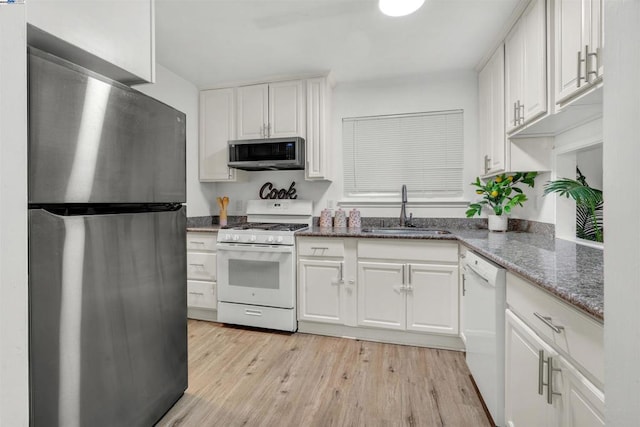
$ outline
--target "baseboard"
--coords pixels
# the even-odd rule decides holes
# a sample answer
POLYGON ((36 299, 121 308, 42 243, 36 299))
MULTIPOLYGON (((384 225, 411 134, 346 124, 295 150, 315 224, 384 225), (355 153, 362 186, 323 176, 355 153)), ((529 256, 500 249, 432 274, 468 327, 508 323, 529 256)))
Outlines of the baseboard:
POLYGON ((388 343, 417 346, 459 351, 464 351, 464 345, 462 339, 458 336, 450 336, 411 332, 386 330, 363 327, 355 327, 340 325, 318 323, 303 321, 298 321, 298 332, 305 333, 347 338, 388 343))
POLYGON ((193 319, 209 321, 216 322, 217 320, 217 310, 205 309, 202 308, 188 307, 187 317, 193 319))

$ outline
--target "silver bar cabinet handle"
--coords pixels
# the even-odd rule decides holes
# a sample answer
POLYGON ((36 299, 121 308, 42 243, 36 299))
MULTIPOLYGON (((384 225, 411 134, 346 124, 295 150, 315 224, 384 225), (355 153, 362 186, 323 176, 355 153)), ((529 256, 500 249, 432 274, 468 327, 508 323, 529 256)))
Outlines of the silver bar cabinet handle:
POLYGON ((553 395, 561 396, 562 394, 558 392, 553 392, 553 372, 558 372, 562 370, 553 367, 553 359, 550 355, 546 360, 547 366, 547 403, 551 405, 553 404, 553 395))
POLYGON ((339 281, 340 283, 344 283, 344 276, 343 274, 344 264, 345 263, 341 262, 339 264, 339 281))
POLYGON ((544 380, 544 362, 545 364, 544 355, 544 350, 539 350, 539 357, 538 366, 539 370, 538 375, 538 393, 539 395, 543 395, 543 387, 545 384, 543 378, 544 380))
POLYGON ((546 325, 551 328, 554 332, 559 333, 561 333, 564 328, 563 326, 555 325, 552 322, 552 318, 547 316, 544 316, 536 312, 532 313, 546 325))
POLYGON ((582 53, 581 49, 577 54, 577 87, 580 88, 581 86, 581 81, 586 79, 584 78, 586 77, 582 77, 582 63, 586 61, 582 57, 582 53))
POLYGON ((519 110, 515 101, 514 104, 514 112, 513 116, 514 118, 513 122, 514 126, 517 126, 518 122, 518 116, 519 110))
POLYGON ((586 82, 589 82, 589 75, 595 75, 594 80, 598 78, 598 54, 597 50, 594 52, 589 52, 589 46, 587 45, 585 46, 586 60, 586 67, 585 65, 586 73, 586 82), (592 70, 592 57, 595 57, 596 65, 594 70, 592 70))

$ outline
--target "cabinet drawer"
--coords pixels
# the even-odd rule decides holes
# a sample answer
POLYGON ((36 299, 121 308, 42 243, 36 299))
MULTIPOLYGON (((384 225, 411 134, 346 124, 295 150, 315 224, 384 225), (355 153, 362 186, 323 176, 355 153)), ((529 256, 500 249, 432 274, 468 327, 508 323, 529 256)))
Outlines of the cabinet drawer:
POLYGON ((448 262, 458 263, 458 244, 450 242, 437 242, 422 240, 407 240, 401 241, 393 239, 363 239, 358 241, 358 257, 363 258, 384 259, 405 261, 448 262))
POLYGON ((300 256, 312 256, 335 257, 344 257, 344 244, 342 239, 326 238, 300 238, 298 241, 298 246, 297 251, 300 256))
POLYGON ((206 251, 216 251, 217 233, 212 233, 198 232, 196 233, 187 233, 187 250, 206 251))
POLYGON ((187 303, 188 307, 202 308, 215 310, 217 306, 216 284, 212 282, 206 282, 187 280, 187 303))
POLYGON ((192 279, 216 282, 216 253, 205 253, 187 252, 187 278, 192 279))
POLYGON ((507 273, 507 303, 516 314, 541 336, 554 345, 559 351, 563 352, 585 369, 587 374, 593 377, 600 388, 604 383, 604 356, 603 325, 532 284, 511 273, 507 273), (547 318, 547 323, 564 328, 555 332, 541 317, 547 318))

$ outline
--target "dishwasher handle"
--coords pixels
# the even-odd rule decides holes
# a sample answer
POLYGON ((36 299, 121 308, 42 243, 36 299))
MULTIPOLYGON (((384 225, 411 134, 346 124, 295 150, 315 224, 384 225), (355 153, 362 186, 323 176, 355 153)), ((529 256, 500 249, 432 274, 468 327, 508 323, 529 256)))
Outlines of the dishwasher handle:
POLYGON ((493 286, 488 279, 483 276, 474 269, 471 264, 464 263, 463 268, 467 271, 472 273, 477 277, 483 281, 488 285, 493 286))

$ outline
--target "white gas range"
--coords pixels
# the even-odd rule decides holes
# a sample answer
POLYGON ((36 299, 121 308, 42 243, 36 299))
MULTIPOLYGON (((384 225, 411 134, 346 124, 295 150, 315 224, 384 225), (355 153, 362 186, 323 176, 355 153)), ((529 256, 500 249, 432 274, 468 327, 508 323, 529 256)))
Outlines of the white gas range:
POLYGON ((250 200, 247 205, 247 223, 236 225, 221 229, 218 234, 217 252, 218 284, 218 321, 225 323, 289 331, 297 331, 296 310, 296 271, 295 232, 310 227, 312 219, 312 202, 300 200, 250 200))

